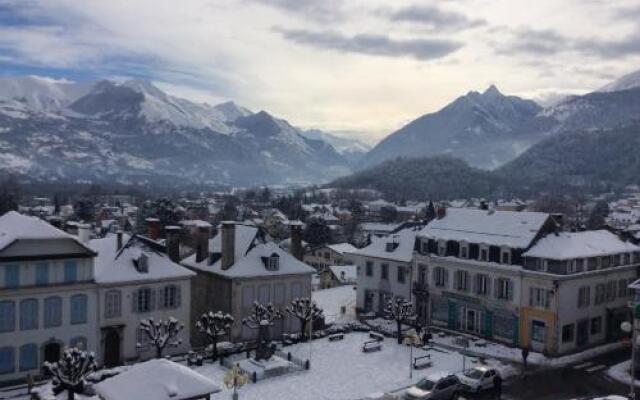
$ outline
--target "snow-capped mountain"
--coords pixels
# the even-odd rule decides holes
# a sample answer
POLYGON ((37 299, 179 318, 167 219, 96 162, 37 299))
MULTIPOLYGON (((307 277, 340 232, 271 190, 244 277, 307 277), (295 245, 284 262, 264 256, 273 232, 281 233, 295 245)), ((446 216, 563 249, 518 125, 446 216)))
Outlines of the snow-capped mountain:
POLYGON ((639 70, 623 76, 608 84, 604 86, 597 91, 601 92, 610 92, 626 90, 640 87, 640 70, 639 70))
POLYGON ((196 103, 169 95, 148 82, 137 80, 118 82, 104 80, 88 84, 75 84, 38 78, 3 79, 0 88, 8 88, 0 99, 0 169, 40 180, 113 181, 124 183, 168 182, 191 183, 223 183, 246 184, 323 181, 348 172, 346 160, 324 141, 306 139, 297 128, 264 112, 254 113, 231 102, 214 106, 196 103))
POLYGON ((521 130, 522 126, 534 117, 542 108, 534 102, 513 96, 503 95, 495 86, 491 86, 482 93, 473 91, 457 99, 437 112, 421 116, 387 137, 369 152, 365 158, 364 165, 368 166, 400 156, 406 157, 448 154, 464 159, 474 166, 493 168, 513 158, 537 140, 521 130))
POLYGON ((355 162, 359 161, 367 152, 371 150, 371 146, 356 139, 337 135, 316 129, 310 129, 302 132, 302 135, 310 139, 321 140, 333 146, 337 152, 355 162))

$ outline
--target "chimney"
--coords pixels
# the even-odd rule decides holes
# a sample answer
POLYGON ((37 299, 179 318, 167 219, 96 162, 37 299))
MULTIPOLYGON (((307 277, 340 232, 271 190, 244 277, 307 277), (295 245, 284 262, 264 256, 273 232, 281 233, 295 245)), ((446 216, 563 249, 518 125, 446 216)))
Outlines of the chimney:
POLYGON ((147 218, 146 220, 148 228, 148 231, 147 235, 149 239, 154 240, 154 241, 158 239, 160 235, 160 223, 159 219, 155 218, 147 218))
POLYGON ((78 224, 77 229, 78 227, 78 237, 81 242, 85 244, 89 242, 90 235, 91 225, 85 224, 78 224))
POLYGON ((117 250, 118 252, 121 248, 122 250, 123 242, 123 231, 119 229, 116 233, 117 245, 117 250))
POLYGON ((439 207, 437 210, 436 215, 437 213, 437 219, 441 219, 445 217, 446 215, 446 208, 444 207, 439 207))
POLYGON ((196 262, 201 262, 208 258, 209 248, 210 231, 211 227, 209 223, 203 224, 197 226, 196 243, 196 262))
POLYGON ((291 240, 290 247, 290 253, 298 260, 302 261, 303 257, 302 238, 302 223, 298 221, 290 223, 290 229, 291 231, 290 236, 291 240))
MULTIPOLYGON (((181 228, 178 226, 165 226, 166 240, 166 252, 171 261, 178 263, 180 262, 180 238, 181 228)), ((207 253, 208 251, 208 244, 207 246, 207 253)))
POLYGON ((228 269, 234 264, 235 252, 235 223, 232 221, 222 221, 221 238, 221 267, 224 271, 228 269))

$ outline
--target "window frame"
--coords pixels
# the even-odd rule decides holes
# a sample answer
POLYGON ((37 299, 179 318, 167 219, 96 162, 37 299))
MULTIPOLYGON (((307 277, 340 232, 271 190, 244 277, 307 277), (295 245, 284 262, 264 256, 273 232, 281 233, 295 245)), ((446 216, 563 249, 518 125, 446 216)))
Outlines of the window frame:
POLYGON ((20 301, 20 331, 33 330, 37 330, 39 327, 39 304, 38 299, 34 298, 28 298, 20 301), (25 314, 29 311, 27 311, 26 306, 28 304, 35 304, 35 307, 33 309, 33 315, 29 316, 25 314), (31 324, 27 324, 27 322, 32 322, 31 324))
POLYGON ((110 289, 105 292, 105 308, 104 313, 105 318, 116 318, 121 317, 122 313, 122 294, 120 290, 114 289, 110 289))
POLYGON ((70 297, 70 324, 75 325, 83 324, 87 323, 88 319, 88 296, 85 294, 75 294, 70 297))
POLYGON ((43 326, 46 328, 58 327, 62 325, 63 317, 63 312, 62 310, 63 306, 63 302, 61 297, 55 295, 46 297, 43 302, 44 304, 44 315, 43 326))
POLYGON ((4 318, 0 320, 0 333, 10 332, 14 332, 16 329, 16 305, 15 301, 11 300, 0 300, 0 306, 6 306, 8 312, 1 312, 0 316, 4 318))

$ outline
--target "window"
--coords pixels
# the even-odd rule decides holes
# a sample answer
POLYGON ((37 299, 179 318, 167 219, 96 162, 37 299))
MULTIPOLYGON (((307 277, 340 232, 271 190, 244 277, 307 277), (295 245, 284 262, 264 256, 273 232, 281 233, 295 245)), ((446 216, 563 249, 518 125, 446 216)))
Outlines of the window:
POLYGON ((397 269, 397 281, 400 283, 406 283, 406 268, 403 266, 398 266, 397 269))
POLYGON ((0 301, 0 332, 10 332, 15 330, 15 303, 12 301, 0 301))
POLYGON ((254 290, 253 286, 244 286, 242 289, 242 303, 243 307, 250 307, 253 303, 255 299, 254 294, 254 290))
POLYGON ((366 276, 370 276, 369 277, 373 276, 373 262, 369 261, 367 261, 366 264, 366 276))
POLYGON ((292 298, 301 298, 302 296, 302 284, 298 282, 296 282, 291 285, 291 292, 292 298))
POLYGON ((33 370, 38 368, 38 362, 37 358, 38 348, 35 343, 29 343, 31 344, 26 344, 20 347, 19 352, 19 370, 24 371, 33 370))
POLYGON ((606 300, 607 302, 614 301, 616 297, 616 290, 617 282, 615 281, 608 281, 606 287, 606 300))
POLYGON ((150 339, 148 335, 142 328, 138 328, 136 332, 136 348, 138 352, 143 352, 149 349, 151 339, 150 339))
POLYGON ((0 347, 0 374, 4 374, 13 373, 15 370, 15 351, 13 347, 0 347))
POLYGON ((487 275, 483 274, 476 274, 475 276, 474 289, 475 293, 479 295, 486 295, 491 292, 490 291, 490 279, 487 275))
POLYGON ((496 281, 496 298, 508 301, 513 299, 513 285, 510 279, 502 278, 498 278, 496 281))
POLYGON ((61 326, 62 322, 62 301, 61 297, 53 296, 54 297, 49 297, 44 300, 44 328, 61 326))
POLYGON ((147 288, 140 288, 136 293, 134 297, 134 308, 135 312, 142 313, 150 312, 154 308, 154 304, 155 299, 154 297, 154 293, 151 289, 147 288))
POLYGON ((324 252, 324 258, 326 259, 330 259, 330 253, 328 252, 324 252))
POLYGON ((279 283, 274 286, 274 302, 276 305, 285 303, 286 291, 286 287, 283 283, 279 283))
POLYGON ((387 280, 389 279, 388 274, 389 276, 389 265, 387 264, 381 264, 381 279, 387 280))
POLYGON ((480 250, 480 260, 483 261, 487 261, 488 259, 488 250, 483 248, 483 249, 480 250))
POLYGON ((179 307, 181 302, 180 295, 180 290, 178 286, 174 285, 167 285, 161 289, 161 304, 163 308, 175 308, 179 307))
POLYGON ((79 294, 71 296, 70 300, 71 307, 70 316, 71 316, 70 320, 71 324, 82 324, 87 322, 87 296, 83 294, 79 294))
POLYGON ((27 299, 21 301, 20 306, 20 330, 30 330, 38 328, 38 301, 35 299, 27 299))
POLYGON ((562 343, 564 343, 573 342, 574 338, 574 324, 567 324, 562 327, 562 343))
POLYGON ((468 291, 469 289, 469 274, 467 271, 461 270, 457 270, 455 274, 455 286, 457 290, 462 291, 468 291))
POLYGON ((510 264, 510 252, 508 251, 503 251, 501 257, 501 263, 504 264, 510 264))
POLYGON ((588 270, 596 270, 598 265, 597 260, 597 258, 590 258, 587 260, 587 264, 588 270))
POLYGON ((442 267, 435 267, 433 270, 433 279, 436 287, 446 287, 447 285, 447 271, 442 267))
POLYGON ((77 262, 75 261, 66 261, 64 264, 64 283, 72 283, 76 281, 77 279, 77 262))
POLYGON ((601 304, 605 302, 605 293, 606 289, 605 284, 601 283, 596 285, 595 290, 595 299, 594 304, 597 305, 601 304))
POLYGON ((625 253, 623 256, 623 261, 625 265, 627 265, 631 264, 631 254, 629 253, 625 253))
POLYGON ((426 285, 427 283, 427 266, 422 264, 418 264, 418 282, 422 285, 426 285))
POLYGON ((535 307, 548 308, 550 304, 549 291, 543 288, 539 288, 532 287, 530 290, 530 306, 535 307))
POLYGON ((87 339, 84 337, 79 336, 81 337, 76 337, 71 339, 69 345, 70 347, 79 349, 80 350, 86 350, 87 348, 87 339))
POLYGON ((269 257, 266 260, 266 266, 267 270, 273 271, 277 271, 279 268, 279 255, 274 253, 269 257))
POLYGON ((37 263, 36 266, 36 275, 35 284, 40 286, 41 285, 47 285, 49 282, 49 264, 47 263, 37 263))
POLYGON ((7 265, 4 267, 5 271, 5 287, 10 288, 14 288, 18 287, 20 283, 19 274, 19 265, 7 265))
POLYGON ((568 260, 566 266, 567 275, 568 274, 572 274, 576 272, 576 267, 575 260, 568 260))
POLYGON ((578 305, 577 303, 578 308, 588 307, 590 304, 590 287, 588 286, 584 286, 579 288, 578 295, 578 305))
POLYGON ((627 281, 626 279, 622 279, 618 281, 618 296, 619 298, 623 298, 627 297, 627 289, 628 291, 627 285, 627 281))
POLYGON ((601 258, 601 264, 602 268, 607 268, 611 266, 611 257, 607 256, 601 258))
POLYGON ((531 337, 532 341, 538 342, 540 343, 544 343, 546 338, 546 325, 543 321, 533 320, 532 323, 532 328, 531 337))
POLYGON ((268 285, 260 285, 258 288, 258 302, 261 304, 268 304, 270 301, 270 286, 268 285))
POLYGON ((576 261, 575 259, 576 272, 583 272, 584 270, 584 260, 582 259, 577 259, 576 261))
POLYGON ((117 290, 110 290, 105 293, 105 318, 113 318, 121 316, 121 292, 117 290))
POLYGON ((602 317, 596 317, 591 319, 590 326, 590 334, 592 335, 596 335, 601 333, 602 331, 602 317))

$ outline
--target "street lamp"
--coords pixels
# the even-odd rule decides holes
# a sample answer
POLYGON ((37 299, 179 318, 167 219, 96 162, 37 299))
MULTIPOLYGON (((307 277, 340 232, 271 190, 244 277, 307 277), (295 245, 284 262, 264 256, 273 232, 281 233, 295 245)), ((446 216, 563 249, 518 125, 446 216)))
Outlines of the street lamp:
POLYGON ((404 340, 404 344, 410 346, 410 380, 412 380, 413 364, 413 350, 414 346, 418 346, 422 344, 422 340, 415 329, 410 329, 407 333, 404 340))
POLYGON ((631 333, 631 343, 632 351, 630 371, 631 376, 630 383, 630 392, 629 396, 631 400, 635 400, 635 364, 636 340, 635 318, 631 317, 634 323, 627 321, 622 322, 620 326, 621 330, 628 333, 631 333))

